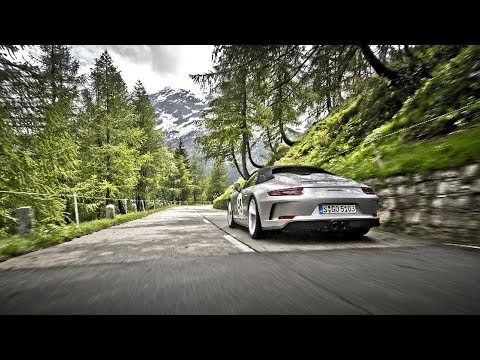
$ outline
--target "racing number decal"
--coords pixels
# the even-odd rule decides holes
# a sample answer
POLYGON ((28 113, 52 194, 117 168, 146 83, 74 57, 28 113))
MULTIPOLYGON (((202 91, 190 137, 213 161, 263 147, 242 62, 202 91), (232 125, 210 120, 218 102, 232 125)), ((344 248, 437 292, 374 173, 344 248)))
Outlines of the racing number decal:
POLYGON ((237 197, 237 209, 239 216, 243 216, 243 203, 242 194, 239 194, 237 197))

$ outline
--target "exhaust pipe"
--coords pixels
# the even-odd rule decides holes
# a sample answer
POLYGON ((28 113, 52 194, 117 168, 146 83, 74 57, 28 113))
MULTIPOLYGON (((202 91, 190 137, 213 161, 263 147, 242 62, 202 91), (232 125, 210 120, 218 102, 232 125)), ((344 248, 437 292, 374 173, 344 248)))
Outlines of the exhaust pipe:
POLYGON ((349 223, 346 221, 342 221, 340 224, 340 230, 345 231, 349 229, 349 223))
POLYGON ((339 224, 337 221, 332 221, 334 222, 331 222, 330 226, 331 230, 335 230, 334 231, 338 230, 339 224))

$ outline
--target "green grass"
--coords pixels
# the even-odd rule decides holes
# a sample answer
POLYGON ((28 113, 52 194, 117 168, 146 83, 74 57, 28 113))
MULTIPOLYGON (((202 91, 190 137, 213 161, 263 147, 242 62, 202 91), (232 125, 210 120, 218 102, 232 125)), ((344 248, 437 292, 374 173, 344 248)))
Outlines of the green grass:
POLYGON ((328 170, 338 174, 358 179, 377 177, 383 178, 401 174, 428 174, 435 170, 454 168, 463 165, 480 161, 480 125, 476 125, 460 132, 439 138, 410 143, 404 143, 400 138, 390 141, 386 139, 381 143, 376 145, 383 164, 379 164, 375 159, 373 149, 370 145, 362 146, 353 153, 330 162, 328 170))
POLYGON ((227 188, 223 194, 216 198, 213 202, 213 208, 216 209, 226 210, 227 208, 228 200, 230 196, 233 192, 234 191, 232 187, 231 186, 227 188))
POLYGON ((47 225, 37 229, 32 235, 22 236, 17 235, 0 239, 0 261, 4 261, 12 257, 20 255, 40 249, 62 243, 84 235, 90 234, 103 229, 137 219, 142 218, 146 216, 175 206, 171 205, 160 208, 143 212, 133 212, 123 215, 118 215, 113 219, 102 219, 81 223, 78 228, 73 224, 63 226, 47 225))
POLYGON ((319 166, 337 174, 357 179, 416 173, 426 174, 434 170, 452 168, 480 160, 480 46, 469 46, 461 51, 458 56, 437 66, 432 78, 424 81, 413 93, 407 93, 400 88, 388 87, 385 82, 379 79, 372 83, 371 89, 354 98, 350 99, 324 119, 313 125, 276 163, 281 164, 297 164, 319 166), (375 141, 383 165, 378 162, 374 149, 369 141, 412 126, 417 125, 406 131, 375 141), (419 123, 431 119, 435 120, 423 124, 419 123), (336 155, 346 150, 344 155, 336 155), (463 111, 454 111, 462 107, 463 111))

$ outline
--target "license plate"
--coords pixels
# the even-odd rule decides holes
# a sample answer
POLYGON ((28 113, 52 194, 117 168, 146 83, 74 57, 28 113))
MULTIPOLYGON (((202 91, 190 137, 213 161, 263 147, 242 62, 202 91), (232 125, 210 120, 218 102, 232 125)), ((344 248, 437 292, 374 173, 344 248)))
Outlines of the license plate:
POLYGON ((356 206, 354 205, 319 205, 319 210, 320 214, 349 214, 356 213, 356 206))

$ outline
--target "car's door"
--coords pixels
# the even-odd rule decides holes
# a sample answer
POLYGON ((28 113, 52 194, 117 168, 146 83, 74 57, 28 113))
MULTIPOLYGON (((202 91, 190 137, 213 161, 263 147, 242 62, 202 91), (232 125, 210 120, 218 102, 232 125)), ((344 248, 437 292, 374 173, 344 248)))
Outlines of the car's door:
POLYGON ((242 224, 247 225, 248 219, 248 200, 252 192, 253 187, 256 183, 257 178, 259 173, 254 173, 246 182, 243 187, 237 198, 236 202, 238 215, 237 216, 238 221, 242 224))

